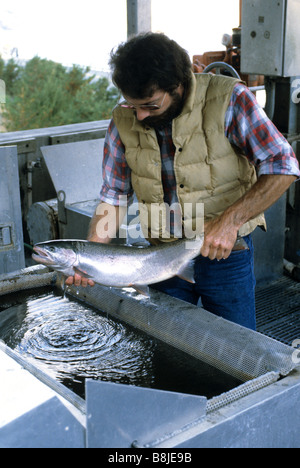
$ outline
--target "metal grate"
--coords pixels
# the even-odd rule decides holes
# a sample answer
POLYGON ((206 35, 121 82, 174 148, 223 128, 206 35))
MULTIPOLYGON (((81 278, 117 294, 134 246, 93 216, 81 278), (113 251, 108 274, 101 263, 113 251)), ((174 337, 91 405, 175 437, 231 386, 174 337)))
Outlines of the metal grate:
POLYGON ((283 277, 267 286, 257 289, 256 296, 256 305, 257 331, 288 345, 292 345, 293 341, 300 338, 300 283, 284 276, 283 277))

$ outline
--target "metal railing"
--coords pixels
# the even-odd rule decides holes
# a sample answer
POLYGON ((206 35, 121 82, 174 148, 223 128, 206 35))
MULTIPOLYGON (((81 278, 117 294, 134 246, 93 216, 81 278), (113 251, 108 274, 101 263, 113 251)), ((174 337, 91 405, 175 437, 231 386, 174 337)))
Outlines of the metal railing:
POLYGON ((16 146, 18 153, 18 164, 20 184, 21 204, 24 225, 26 225, 26 219, 28 211, 32 204, 41 201, 49 200, 56 197, 56 192, 42 156, 41 147, 97 139, 104 138, 110 120, 96 121, 53 127, 11 132, 4 133, 0 133, 0 146, 16 146))

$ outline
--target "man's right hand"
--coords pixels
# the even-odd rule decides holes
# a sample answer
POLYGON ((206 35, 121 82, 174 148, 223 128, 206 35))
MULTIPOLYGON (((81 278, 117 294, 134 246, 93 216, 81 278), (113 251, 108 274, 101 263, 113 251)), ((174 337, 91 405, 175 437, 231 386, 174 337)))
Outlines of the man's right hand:
POLYGON ((65 285, 70 286, 74 284, 76 286, 80 286, 86 288, 84 287, 90 286, 94 286, 95 284, 93 280, 83 277, 75 272, 74 276, 71 276, 66 279, 65 284, 65 285))

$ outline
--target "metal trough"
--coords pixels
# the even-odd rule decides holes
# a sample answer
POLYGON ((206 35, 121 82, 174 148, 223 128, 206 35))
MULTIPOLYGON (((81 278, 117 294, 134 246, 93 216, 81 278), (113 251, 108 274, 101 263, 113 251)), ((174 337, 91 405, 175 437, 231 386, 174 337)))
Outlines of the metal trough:
MULTIPOLYGON (((105 447, 112 448, 149 447, 153 448, 182 447, 296 447, 300 445, 299 439, 300 413, 298 402, 300 379, 300 370, 297 366, 297 350, 265 336, 219 318, 204 310, 154 291, 149 301, 131 290, 114 290, 97 285, 93 288, 84 289, 70 288, 69 294, 86 303, 91 305, 163 342, 219 369, 239 379, 243 383, 225 393, 209 399, 203 396, 193 395, 93 380, 86 380, 86 399, 84 400, 27 361, 15 351, 0 343, 0 364, 1 382, 6 382, 1 387, 0 447, 105 447)), ((0 296, 19 290, 45 286, 60 287, 60 279, 46 268, 38 266, 0 277, 0 296)))

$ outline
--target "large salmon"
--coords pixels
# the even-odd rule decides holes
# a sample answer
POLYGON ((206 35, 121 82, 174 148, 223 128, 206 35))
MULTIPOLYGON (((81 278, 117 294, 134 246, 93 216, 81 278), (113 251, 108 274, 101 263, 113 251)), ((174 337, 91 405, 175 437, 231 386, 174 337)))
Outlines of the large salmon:
POLYGON ((107 244, 78 240, 59 240, 39 243, 34 246, 34 252, 32 256, 35 261, 61 273, 66 276, 72 276, 76 273, 91 279, 95 282, 106 286, 123 288, 128 287, 134 287, 139 291, 145 293, 145 286, 162 281, 177 275, 193 283, 193 266, 191 262, 200 252, 203 242, 203 236, 191 240, 181 239, 173 242, 163 243, 157 246, 142 248, 111 244, 107 244))

